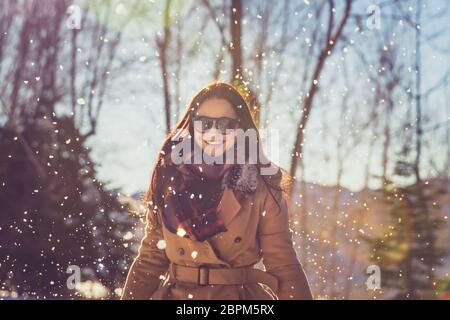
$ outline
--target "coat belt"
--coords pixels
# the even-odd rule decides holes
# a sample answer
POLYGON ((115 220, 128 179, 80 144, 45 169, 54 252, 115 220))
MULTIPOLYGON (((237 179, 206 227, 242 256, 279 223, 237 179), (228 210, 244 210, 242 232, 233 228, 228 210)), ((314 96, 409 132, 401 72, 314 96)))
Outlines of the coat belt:
POLYGON ((274 276, 262 270, 254 268, 253 266, 230 268, 211 268, 207 265, 201 265, 197 267, 184 266, 171 262, 169 269, 170 276, 176 280, 184 282, 194 283, 201 285, 221 284, 226 285, 238 284, 239 285, 253 283, 261 283, 267 285, 276 294, 278 291, 278 279, 274 276))

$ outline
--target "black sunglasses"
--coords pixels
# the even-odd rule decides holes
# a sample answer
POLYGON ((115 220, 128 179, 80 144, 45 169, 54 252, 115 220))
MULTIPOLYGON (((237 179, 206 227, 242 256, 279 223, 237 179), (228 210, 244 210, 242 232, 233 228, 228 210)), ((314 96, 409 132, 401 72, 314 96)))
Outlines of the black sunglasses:
POLYGON ((215 123, 215 128, 217 128, 223 134, 227 134, 227 129, 229 130, 236 129, 239 122, 239 121, 240 120, 227 117, 211 118, 212 117, 202 116, 193 116, 192 120, 194 124, 194 122, 198 121, 202 122, 200 127, 193 126, 197 129, 198 128, 203 133, 211 129, 214 125, 215 123))

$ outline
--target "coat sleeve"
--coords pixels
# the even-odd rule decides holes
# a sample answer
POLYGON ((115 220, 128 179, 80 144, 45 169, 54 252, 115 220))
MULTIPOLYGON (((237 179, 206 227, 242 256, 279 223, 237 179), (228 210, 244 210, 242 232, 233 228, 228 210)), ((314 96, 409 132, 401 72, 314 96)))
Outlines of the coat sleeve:
POLYGON ((267 272, 278 278, 279 283, 277 296, 281 300, 296 299, 294 300, 312 299, 312 295, 310 289, 306 276, 300 263, 297 258, 296 253, 293 247, 292 236, 289 226, 289 214, 286 200, 283 196, 281 191, 272 191, 273 197, 268 191, 263 204, 262 212, 258 228, 258 234, 263 262, 267 272), (277 202, 273 199, 277 198, 277 202))
POLYGON ((121 299, 131 299, 144 300, 149 299, 159 286, 164 279, 160 276, 164 276, 169 266, 169 261, 166 255, 164 248, 157 248, 158 241, 163 240, 161 223, 155 223, 153 219, 149 215, 154 213, 147 209, 147 219, 144 236, 139 247, 138 254, 131 266, 129 270, 121 299))

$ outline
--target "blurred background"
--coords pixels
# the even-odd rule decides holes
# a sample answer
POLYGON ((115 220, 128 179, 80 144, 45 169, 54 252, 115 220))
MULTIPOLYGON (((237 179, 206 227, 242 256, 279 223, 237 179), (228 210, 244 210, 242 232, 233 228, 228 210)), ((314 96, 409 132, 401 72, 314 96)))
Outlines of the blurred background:
POLYGON ((403 0, 389 1, 341 0, 264 1, 222 0, 210 1, 152 0, 1 0, 0 5, 0 299, 117 299, 143 234, 144 206, 139 200, 148 185, 156 155, 169 128, 177 122, 191 96, 213 79, 225 80, 236 86, 248 101, 263 137, 276 131, 280 138, 278 153, 268 155, 297 179, 289 197, 294 244, 317 299, 450 299, 450 175, 450 2, 445 0, 403 0))

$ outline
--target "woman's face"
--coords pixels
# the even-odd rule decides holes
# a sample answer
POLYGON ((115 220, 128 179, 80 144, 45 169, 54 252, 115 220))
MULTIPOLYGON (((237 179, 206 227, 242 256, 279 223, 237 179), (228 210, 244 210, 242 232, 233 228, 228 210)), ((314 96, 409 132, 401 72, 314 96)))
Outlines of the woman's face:
MULTIPOLYGON (((194 129, 194 140, 202 147, 203 151, 213 157, 216 157, 221 155, 228 149, 233 146, 236 140, 236 134, 233 133, 227 134, 222 133, 218 128, 216 120, 214 124, 210 130, 202 132, 194 129)), ((198 108, 195 114, 197 117, 220 118, 224 117, 238 120, 238 116, 232 105, 227 100, 220 98, 210 98, 202 103, 198 108)))

